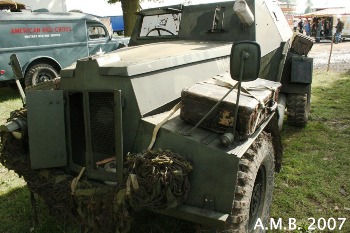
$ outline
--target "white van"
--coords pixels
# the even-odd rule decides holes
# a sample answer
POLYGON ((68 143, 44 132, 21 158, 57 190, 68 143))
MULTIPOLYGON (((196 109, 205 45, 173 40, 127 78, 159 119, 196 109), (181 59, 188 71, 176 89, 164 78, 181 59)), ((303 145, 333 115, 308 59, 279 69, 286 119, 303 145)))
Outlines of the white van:
POLYGON ((0 12, 0 81, 6 81, 15 79, 10 64, 10 55, 14 53, 18 56, 24 74, 26 86, 34 85, 40 82, 52 79, 57 77, 61 69, 70 65, 80 58, 96 54, 109 52, 115 50, 120 47, 124 47, 127 40, 121 42, 112 38, 109 34, 107 28, 103 25, 99 19, 90 15, 78 13, 36 12, 0 12))

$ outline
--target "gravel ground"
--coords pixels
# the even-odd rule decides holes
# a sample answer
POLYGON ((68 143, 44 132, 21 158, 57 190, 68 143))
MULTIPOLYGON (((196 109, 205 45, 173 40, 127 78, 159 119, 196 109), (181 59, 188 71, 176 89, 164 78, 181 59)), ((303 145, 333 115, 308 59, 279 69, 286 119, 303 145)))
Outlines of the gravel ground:
MULTIPOLYGON (((330 63, 330 70, 337 71, 341 72, 350 70, 350 40, 337 44, 333 44, 333 46, 330 63)), ((312 48, 308 56, 314 58, 314 69, 327 69, 329 57, 332 45, 331 41, 321 41, 321 43, 315 43, 312 48)))

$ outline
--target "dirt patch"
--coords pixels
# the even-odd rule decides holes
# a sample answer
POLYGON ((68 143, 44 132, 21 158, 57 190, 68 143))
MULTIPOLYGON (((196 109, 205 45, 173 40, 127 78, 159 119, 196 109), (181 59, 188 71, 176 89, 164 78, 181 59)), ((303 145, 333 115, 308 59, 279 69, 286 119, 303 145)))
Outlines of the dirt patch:
MULTIPOLYGON (((350 41, 346 41, 338 44, 333 44, 333 46, 330 63, 330 70, 337 71, 341 72, 350 70, 350 41)), ((329 41, 323 41, 320 43, 315 43, 311 51, 308 56, 314 58, 314 69, 327 69, 332 43, 329 41)))

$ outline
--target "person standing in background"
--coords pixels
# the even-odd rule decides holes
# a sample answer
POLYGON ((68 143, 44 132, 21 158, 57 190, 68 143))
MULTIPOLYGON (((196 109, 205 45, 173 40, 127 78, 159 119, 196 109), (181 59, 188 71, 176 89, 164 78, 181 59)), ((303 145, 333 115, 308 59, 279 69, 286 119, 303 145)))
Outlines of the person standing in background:
POLYGON ((320 42, 321 36, 322 27, 322 23, 320 19, 319 18, 317 23, 316 30, 316 42, 320 42))
POLYGON ((317 23, 317 19, 318 18, 314 17, 312 22, 311 29, 311 36, 316 37, 316 33, 317 23))
POLYGON ((323 27, 324 31, 324 35, 326 38, 329 34, 329 22, 326 18, 324 21, 323 27))
POLYGON ((299 29, 299 33, 301 33, 302 35, 303 31, 303 21, 301 18, 300 21, 298 24, 299 29))
POLYGON ((298 23, 296 19, 294 19, 293 22, 293 28, 294 32, 296 32, 298 25, 298 23))
POLYGON ((311 34, 311 26, 309 21, 308 18, 305 22, 304 26, 307 37, 308 36, 312 35, 311 34))
POLYGON ((342 38, 341 39, 341 34, 344 26, 343 22, 342 22, 339 17, 337 20, 338 22, 336 26, 335 42, 336 43, 341 42, 342 38))

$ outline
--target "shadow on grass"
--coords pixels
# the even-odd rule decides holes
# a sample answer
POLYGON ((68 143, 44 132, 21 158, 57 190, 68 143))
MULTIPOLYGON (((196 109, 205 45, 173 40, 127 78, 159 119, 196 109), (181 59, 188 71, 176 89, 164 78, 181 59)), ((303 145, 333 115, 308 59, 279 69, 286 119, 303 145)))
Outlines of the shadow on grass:
POLYGON ((148 211, 141 211, 133 214, 134 218, 131 225, 131 229, 130 233, 162 233, 166 232, 177 233, 192 233, 199 232, 196 230, 200 227, 194 223, 158 214, 148 211))
POLYGON ((29 197, 29 193, 26 187, 18 188, 13 189, 5 194, 0 195, 0 217, 1 221, 0 228, 0 232, 10 232, 8 233, 17 232, 29 232, 31 226, 30 205, 29 197))
POLYGON ((14 99, 16 99, 20 98, 19 90, 8 87, 3 87, 1 88, 0 89, 0 102, 6 101, 14 99))
POLYGON ((155 213, 150 211, 143 210, 138 212, 131 212, 132 219, 130 233, 166 233, 164 232, 171 233, 193 233, 198 232, 200 227, 198 224, 191 222, 155 213))
POLYGON ((80 232, 80 228, 72 223, 67 219, 64 218, 64 216, 57 216, 50 214, 48 208, 40 199, 36 198, 37 202, 38 224, 34 229, 32 210, 33 210, 30 200, 30 193, 27 187, 26 186, 19 188, 13 189, 5 194, 0 195, 0 217, 1 221, 0 228, 0 232, 5 233, 30 232, 41 233, 76 233, 80 232))
MULTIPOLYGON (((32 208, 30 200, 30 193, 27 187, 22 187, 13 189, 7 193, 0 196, 0 217, 1 221, 0 228, 0 232, 5 233, 30 232, 33 226, 33 221, 32 208)), ((165 232, 180 233, 188 232, 186 233, 196 232, 196 225, 193 223, 161 215, 147 211, 133 212, 133 221, 132 221, 130 233, 163 233, 165 232)), ((52 215, 46 205, 40 199, 36 197, 37 203, 38 224, 33 232, 38 233, 76 233, 80 232, 80 227, 71 222, 69 219, 66 219, 62 216, 52 215)))

